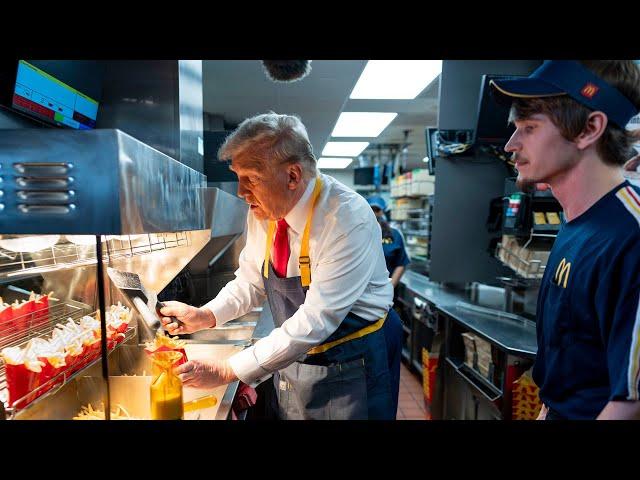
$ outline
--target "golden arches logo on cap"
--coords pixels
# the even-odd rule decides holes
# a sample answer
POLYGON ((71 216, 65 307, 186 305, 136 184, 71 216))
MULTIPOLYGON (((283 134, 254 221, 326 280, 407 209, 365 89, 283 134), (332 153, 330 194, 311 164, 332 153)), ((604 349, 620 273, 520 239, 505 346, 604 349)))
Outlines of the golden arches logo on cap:
POLYGON ((591 99, 598 93, 599 89, 599 87, 594 84, 590 82, 589 82, 581 89, 580 94, 589 99, 591 99))

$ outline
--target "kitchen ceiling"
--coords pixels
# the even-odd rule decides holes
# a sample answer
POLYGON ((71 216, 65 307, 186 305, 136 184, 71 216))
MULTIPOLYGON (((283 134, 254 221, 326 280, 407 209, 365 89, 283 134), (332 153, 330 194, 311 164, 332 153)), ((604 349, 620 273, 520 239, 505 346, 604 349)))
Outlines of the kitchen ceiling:
MULTIPOLYGON (((425 165, 422 160, 426 153, 424 128, 437 125, 438 95, 439 76, 414 100, 357 100, 348 98, 366 64, 367 60, 313 60, 311 73, 301 80, 290 83, 275 83, 267 78, 260 60, 204 60, 203 65, 203 106, 205 112, 222 118, 227 129, 233 127, 248 117, 271 110, 277 113, 297 114, 306 125, 315 155, 319 158, 341 112, 362 111, 398 112, 398 116, 376 139, 365 139, 372 144, 362 153, 366 157, 379 155, 377 145, 404 144, 404 131, 408 129, 407 168, 419 168, 425 165)), ((389 149, 385 148, 381 151, 384 161, 388 156, 389 149)), ((341 138, 337 141, 357 141, 361 138, 341 138)), ((355 160, 348 168, 354 168, 359 163, 355 160)))

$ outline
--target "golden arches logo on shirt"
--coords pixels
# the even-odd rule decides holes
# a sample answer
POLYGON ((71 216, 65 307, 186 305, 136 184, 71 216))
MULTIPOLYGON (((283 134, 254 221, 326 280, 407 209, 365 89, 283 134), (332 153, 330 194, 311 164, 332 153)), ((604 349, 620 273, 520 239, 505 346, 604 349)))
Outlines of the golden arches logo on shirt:
POLYGON ((559 286, 566 288, 570 273, 571 263, 567 262, 565 258, 563 258, 557 268, 555 274, 554 278, 554 282, 559 286))

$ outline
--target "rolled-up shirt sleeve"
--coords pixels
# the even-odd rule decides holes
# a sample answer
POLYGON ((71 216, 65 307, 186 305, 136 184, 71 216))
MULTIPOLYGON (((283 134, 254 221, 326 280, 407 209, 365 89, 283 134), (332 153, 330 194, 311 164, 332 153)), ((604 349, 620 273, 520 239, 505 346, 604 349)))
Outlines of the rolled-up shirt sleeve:
POLYGON ((247 223, 247 243, 239 255, 239 267, 235 272, 236 278, 228 283, 213 300, 203 306, 212 311, 216 318, 216 326, 220 326, 228 321, 239 317, 251 311, 252 308, 262 305, 266 297, 260 266, 264 252, 259 248, 260 240, 264 243, 266 235, 256 220, 249 219, 247 223))
MULTIPOLYGON (((251 385, 262 380, 272 372, 287 366, 304 354, 310 349, 326 340, 339 326, 354 304, 363 294, 376 267, 377 260, 376 255, 382 256, 381 240, 379 228, 371 222, 363 222, 354 225, 352 229, 337 235, 335 240, 327 242, 324 251, 319 252, 317 264, 312 257, 312 280, 304 302, 297 311, 278 328, 252 346, 230 357, 229 361, 232 368, 240 380, 251 385)), ((392 288, 389 283, 389 305, 392 301, 392 288)))

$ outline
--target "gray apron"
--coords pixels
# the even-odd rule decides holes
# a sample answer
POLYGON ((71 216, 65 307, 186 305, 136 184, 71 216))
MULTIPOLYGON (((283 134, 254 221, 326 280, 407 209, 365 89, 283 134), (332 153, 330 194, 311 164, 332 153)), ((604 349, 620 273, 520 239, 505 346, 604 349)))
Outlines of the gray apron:
MULTIPOLYGON (((376 331, 334 346, 321 353, 306 354, 287 367, 274 373, 274 385, 277 397, 277 414, 282 419, 395 419, 397 399, 393 399, 392 392, 398 388, 392 388, 387 347, 385 337, 386 328, 381 328, 376 331)), ((301 277, 278 278, 269 263, 269 275, 263 279, 275 326, 279 327, 298 310, 304 302, 307 289, 301 286, 301 277)), ((337 329, 322 345, 327 344, 370 326, 371 322, 349 313, 337 329)))

